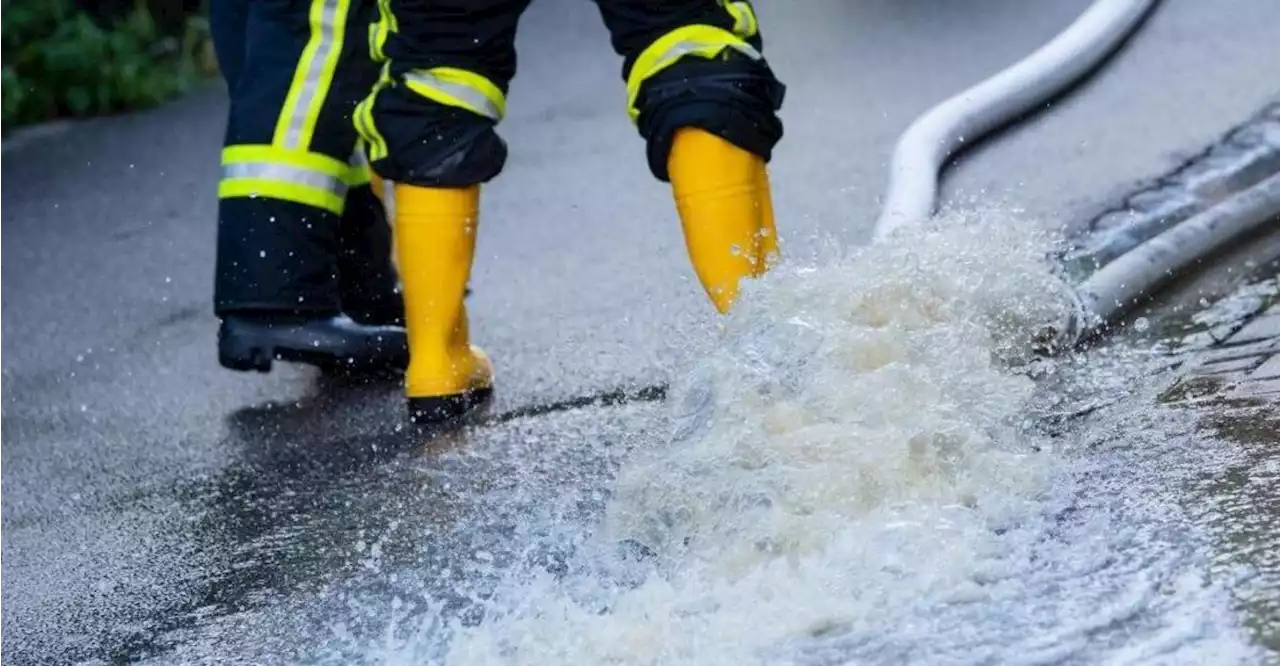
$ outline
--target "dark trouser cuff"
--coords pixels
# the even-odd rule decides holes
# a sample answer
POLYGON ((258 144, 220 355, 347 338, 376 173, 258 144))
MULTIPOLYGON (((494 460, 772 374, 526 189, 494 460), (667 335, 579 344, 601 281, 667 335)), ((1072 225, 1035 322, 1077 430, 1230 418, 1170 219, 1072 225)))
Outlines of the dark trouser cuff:
POLYGON ((690 56, 644 83, 637 103, 640 110, 638 129, 647 142, 647 156, 651 173, 661 181, 669 181, 667 162, 676 130, 685 127, 695 127, 719 136, 727 141, 768 161, 774 147, 783 136, 783 126, 776 113, 781 106, 785 89, 763 61, 756 61, 732 53, 727 59, 711 60, 690 56))
POLYGON ((386 142, 389 155, 373 162, 372 166, 379 175, 394 182, 427 187, 466 187, 490 181, 502 171, 507 157, 507 147, 495 130, 495 124, 492 120, 467 110, 427 101, 400 86, 379 91, 374 108, 377 128, 386 142))
POLYGON ((219 200, 219 211, 214 303, 217 314, 246 309, 309 312, 335 312, 340 309, 337 266, 339 217, 332 213, 301 204, 264 197, 237 197, 219 200))

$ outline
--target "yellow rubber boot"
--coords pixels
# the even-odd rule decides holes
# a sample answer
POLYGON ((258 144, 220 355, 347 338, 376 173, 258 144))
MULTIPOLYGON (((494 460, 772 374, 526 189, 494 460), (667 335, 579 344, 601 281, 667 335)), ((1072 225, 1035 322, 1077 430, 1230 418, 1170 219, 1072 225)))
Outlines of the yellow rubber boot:
POLYGON ((706 292, 719 312, 726 313, 735 302, 742 278, 762 276, 767 267, 762 248, 776 247, 776 243, 764 240, 766 211, 771 209, 767 181, 762 177, 764 162, 760 157, 739 148, 719 137, 699 129, 685 128, 677 131, 668 160, 668 169, 688 251, 696 273, 706 292))
POLYGON ((771 195, 771 188, 767 169, 763 160, 759 160, 757 168, 757 184, 760 194, 762 213, 760 236, 760 255, 764 262, 764 270, 766 271, 772 268, 780 258, 779 240, 777 234, 771 195))
POLYGON ((411 421, 422 424, 441 423, 461 416, 483 403, 492 393, 492 366, 482 350, 470 345, 467 314, 464 299, 475 250, 479 203, 479 187, 459 188, 430 188, 395 184, 395 240, 403 291, 410 358, 405 381, 411 421))

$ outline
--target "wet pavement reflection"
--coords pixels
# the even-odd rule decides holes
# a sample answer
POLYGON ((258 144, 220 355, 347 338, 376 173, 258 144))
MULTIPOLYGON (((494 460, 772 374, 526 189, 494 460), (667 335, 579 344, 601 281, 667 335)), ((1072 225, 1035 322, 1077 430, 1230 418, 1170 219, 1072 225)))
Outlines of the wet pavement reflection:
POLYGON ((187 525, 182 538, 206 558, 186 603, 164 610, 162 622, 132 636, 112 659, 153 663, 289 663, 320 660, 354 664, 371 658, 368 645, 391 626, 404 630, 430 609, 469 623, 477 620, 475 603, 514 557, 523 558, 522 566, 557 571, 574 540, 520 532, 532 525, 586 525, 601 510, 605 485, 620 456, 641 437, 664 387, 611 391, 498 414, 485 413, 467 425, 434 431, 402 426, 399 384, 320 379, 311 395, 291 404, 268 403, 236 411, 227 417, 227 445, 237 460, 215 475, 188 480, 170 491, 187 525), (555 520, 526 520, 533 513, 555 520))

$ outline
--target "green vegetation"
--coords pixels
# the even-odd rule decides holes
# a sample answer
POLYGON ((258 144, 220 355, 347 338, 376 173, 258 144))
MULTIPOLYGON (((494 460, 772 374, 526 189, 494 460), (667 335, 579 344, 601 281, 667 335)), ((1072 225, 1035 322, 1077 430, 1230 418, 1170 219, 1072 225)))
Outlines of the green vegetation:
POLYGON ((207 21, 202 14, 180 15, 174 26, 161 26, 144 0, 136 0, 115 18, 96 20, 70 0, 2 0, 3 124, 5 132, 18 125, 63 117, 79 117, 151 107, 184 91, 214 68, 207 21))

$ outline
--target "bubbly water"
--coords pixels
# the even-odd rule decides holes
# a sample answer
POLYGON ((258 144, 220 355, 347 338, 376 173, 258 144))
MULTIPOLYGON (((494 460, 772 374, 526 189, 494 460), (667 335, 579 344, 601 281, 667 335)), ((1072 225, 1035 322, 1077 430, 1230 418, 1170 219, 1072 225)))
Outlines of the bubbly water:
POLYGON ((1050 361, 1031 356, 1030 332, 1066 313, 1066 289, 1049 269, 1054 242, 1008 215, 988 213, 944 218, 938 226, 804 268, 786 267, 748 289, 715 347, 680 379, 662 413, 634 412, 629 455, 617 459, 617 473, 595 477, 605 500, 573 526, 550 510, 555 492, 525 491, 474 498, 492 507, 520 504, 502 519, 517 527, 510 549, 572 549, 556 566, 518 556, 498 574, 473 559, 488 581, 467 591, 466 614, 443 608, 393 618, 385 635, 365 647, 361 658, 385 664, 545 664, 1144 663, 1238 663, 1256 660, 1225 591, 1230 582, 1208 575, 1205 538, 1179 508, 1179 488, 1198 467, 1187 416, 1155 406, 1156 367, 1138 352, 1112 349, 1050 361))

